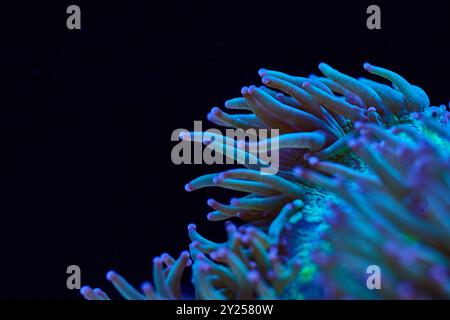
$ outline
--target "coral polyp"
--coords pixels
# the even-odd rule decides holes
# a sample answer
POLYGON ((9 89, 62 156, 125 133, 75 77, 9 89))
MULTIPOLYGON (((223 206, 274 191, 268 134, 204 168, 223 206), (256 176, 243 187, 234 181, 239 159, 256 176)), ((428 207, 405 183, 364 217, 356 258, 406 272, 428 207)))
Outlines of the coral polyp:
MULTIPOLYGON (((449 276, 450 260, 450 203, 447 196, 450 192, 450 116, 445 106, 433 107, 426 93, 393 71, 366 63, 363 68, 374 76, 381 77, 383 83, 367 78, 353 78, 322 62, 318 67, 324 76, 296 77, 277 71, 262 69, 258 72, 263 85, 242 87, 242 96, 226 101, 225 108, 238 113, 228 113, 214 106, 207 118, 216 125, 240 129, 277 129, 281 133, 278 143, 280 169, 276 175, 262 175, 259 170, 261 164, 204 175, 186 184, 185 189, 190 192, 207 187, 219 187, 244 193, 241 197, 232 198, 228 204, 210 198, 206 203, 214 210, 206 216, 210 221, 236 220, 240 227, 226 221, 227 241, 218 244, 200 236, 194 225, 189 225, 190 255, 185 252, 176 260, 167 255, 154 259, 154 288, 146 283, 140 293, 116 273, 108 273, 108 279, 124 297, 130 299, 175 299, 184 297, 180 292, 181 274, 186 267, 192 267, 192 281, 197 299, 220 299, 397 298, 450 298, 449 276), (366 285, 366 268, 371 265, 379 266, 382 276, 382 290, 370 290, 366 285)), ((239 141, 233 146, 235 151, 248 153, 251 147, 266 148, 271 140, 257 142, 239 141)), ((102 290, 86 287, 81 291, 87 299, 107 299, 102 290)))

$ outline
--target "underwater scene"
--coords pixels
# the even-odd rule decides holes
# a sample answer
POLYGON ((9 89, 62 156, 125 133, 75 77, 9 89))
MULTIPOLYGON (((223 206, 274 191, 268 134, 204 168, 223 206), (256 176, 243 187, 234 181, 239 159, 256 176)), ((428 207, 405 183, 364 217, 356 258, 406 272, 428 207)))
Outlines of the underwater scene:
POLYGON ((175 315, 204 317, 221 311, 189 302, 195 300, 248 301, 237 310, 224 306, 223 314, 268 315, 277 304, 251 304, 255 300, 449 300, 450 292, 450 2, 436 0, 425 3, 364 1, 358 3, 290 1, 243 3, 203 1, 91 3, 83 1, 52 4, 11 5, 3 22, 4 83, 0 126, 5 140, 2 176, 2 273, 0 300, 83 300, 146 300, 183 300, 172 308, 175 315))

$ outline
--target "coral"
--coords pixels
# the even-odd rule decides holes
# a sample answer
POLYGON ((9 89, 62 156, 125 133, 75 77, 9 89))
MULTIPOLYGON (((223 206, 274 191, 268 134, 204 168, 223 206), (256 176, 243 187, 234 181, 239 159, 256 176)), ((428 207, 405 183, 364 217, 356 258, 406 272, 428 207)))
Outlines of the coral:
MULTIPOLYGON (((238 228, 227 221, 228 241, 218 244, 200 236, 193 225, 188 227, 191 240, 192 277, 197 299, 276 299, 333 298, 368 298, 449 297, 448 278, 449 257, 448 236, 450 205, 445 196, 450 189, 448 112, 445 107, 430 107, 430 100, 424 91, 392 71, 365 63, 365 70, 388 81, 391 85, 363 78, 353 78, 321 62, 318 67, 325 76, 294 77, 281 72, 263 69, 259 71, 263 86, 242 87, 242 97, 228 100, 224 108, 243 112, 230 114, 215 106, 208 115, 208 120, 220 126, 243 129, 258 128, 278 129, 281 133, 278 145, 280 169, 276 175, 262 175, 258 170, 265 164, 260 158, 254 165, 240 161, 245 167, 202 176, 186 184, 185 189, 190 192, 206 187, 220 187, 246 193, 241 198, 232 198, 228 205, 209 198, 207 203, 214 211, 206 215, 209 220, 218 221, 238 218, 245 224, 238 228), (379 265, 386 280, 385 290, 371 291, 365 287, 365 267, 371 264, 379 265)), ((125 298, 180 298, 179 285, 182 269, 189 265, 187 252, 177 260, 157 258, 154 277, 156 292, 147 285, 141 294, 114 272, 107 277, 125 298), (167 269, 162 270, 163 261, 167 269)), ((232 145, 234 158, 243 154, 249 160, 251 147, 265 148, 272 143, 269 139, 257 142, 239 141, 232 145)), ((86 298, 107 298, 102 291, 86 287, 81 291, 86 298)), ((194 132, 188 135, 198 142, 209 144, 211 140, 198 139, 202 132, 194 132)))
POLYGON ((417 121, 412 125, 403 125, 387 131, 373 125, 357 124, 361 137, 351 142, 352 150, 368 163, 375 175, 369 178, 352 169, 338 168, 332 163, 322 162, 314 158, 309 159, 311 166, 322 173, 302 170, 301 175, 338 194, 346 206, 342 207, 334 203, 330 204, 330 213, 326 219, 331 227, 331 231, 324 234, 324 239, 330 246, 329 253, 325 250, 316 251, 316 259, 323 272, 322 283, 327 283, 327 298, 365 298, 444 299, 450 297, 450 203, 448 196, 450 188, 450 127, 442 127, 437 120, 430 117, 415 115, 425 121, 417 121), (363 276, 369 264, 379 265, 382 276, 382 290, 367 290, 363 276))
MULTIPOLYGON (((209 120, 219 125, 244 129, 253 126, 260 128, 278 128, 282 134, 279 138, 280 158, 280 173, 276 176, 265 176, 258 173, 255 168, 230 170, 219 174, 209 174, 198 178, 186 185, 186 190, 191 191, 210 186, 216 186, 250 193, 239 199, 233 198, 228 206, 211 199, 207 204, 215 210, 207 215, 208 219, 215 221, 238 217, 253 224, 266 225, 279 213, 283 205, 295 199, 301 199, 308 203, 316 201, 309 201, 308 197, 316 198, 315 186, 292 174, 292 169, 306 161, 313 155, 319 159, 335 158, 348 150, 348 142, 356 135, 352 125, 356 121, 368 121, 384 127, 390 127, 408 118, 408 113, 422 110, 429 106, 429 98, 420 88, 411 85, 404 79, 388 70, 367 64, 363 65, 370 72, 384 77, 393 82, 397 89, 365 79, 357 80, 340 72, 321 62, 319 68, 328 78, 313 76, 309 78, 293 77, 280 72, 262 69, 258 72, 265 86, 259 88, 255 86, 245 87, 241 90, 243 97, 230 100, 225 103, 225 108, 250 110, 254 114, 238 114, 230 115, 215 107, 208 115, 209 120), (251 122, 242 123, 251 117, 251 122), (275 92, 276 88, 284 93, 275 92)), ((242 141, 239 145, 247 152, 251 145, 242 141)), ((258 147, 267 147, 268 141, 259 141, 258 147)))
MULTIPOLYGON (((120 275, 113 271, 109 271, 106 276, 107 280, 111 282, 116 289, 125 299, 132 300, 153 300, 178 299, 182 298, 181 291, 181 278, 186 267, 190 266, 192 262, 189 258, 189 253, 185 251, 181 253, 180 257, 176 260, 167 253, 153 259, 153 272, 154 286, 148 282, 143 283, 141 287, 142 293, 129 284, 129 282, 120 275)), ((100 289, 93 289, 88 286, 84 286, 81 290, 81 294, 88 300, 109 300, 108 295, 100 289)))

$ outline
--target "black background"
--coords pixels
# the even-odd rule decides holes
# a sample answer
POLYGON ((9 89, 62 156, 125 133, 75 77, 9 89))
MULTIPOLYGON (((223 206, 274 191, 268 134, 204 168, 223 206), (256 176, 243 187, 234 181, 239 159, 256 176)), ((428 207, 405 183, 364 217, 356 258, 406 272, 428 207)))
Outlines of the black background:
POLYGON ((31 4, 21 1, 13 5, 1 4, 0 47, 0 120, 2 165, 0 171, 0 298, 17 299, 80 299, 79 293, 66 288, 66 266, 76 264, 82 268, 82 283, 113 291, 103 276, 111 267, 123 274, 135 285, 151 276, 151 258, 166 251, 176 255, 188 246, 187 223, 195 222, 207 237, 220 240, 224 236, 223 225, 206 221, 208 197, 228 198, 229 194, 213 190, 185 193, 183 185, 198 175, 219 169, 206 166, 175 166, 170 162, 171 134, 175 128, 193 129, 193 120, 205 120, 206 113, 213 105, 222 106, 225 100, 239 95, 240 87, 258 82, 257 69, 264 67, 304 76, 317 71, 317 63, 324 61, 347 73, 358 76, 363 74, 362 64, 366 61, 393 69, 426 90, 434 104, 447 103, 450 98, 449 62, 450 1, 286 1, 233 3, 226 1, 174 1, 161 3, 152 1, 65 1, 31 4), (366 28, 366 7, 374 2, 382 8, 382 30, 370 31, 366 28), (78 3, 82 12, 82 31, 69 31, 66 27, 66 7, 78 3))

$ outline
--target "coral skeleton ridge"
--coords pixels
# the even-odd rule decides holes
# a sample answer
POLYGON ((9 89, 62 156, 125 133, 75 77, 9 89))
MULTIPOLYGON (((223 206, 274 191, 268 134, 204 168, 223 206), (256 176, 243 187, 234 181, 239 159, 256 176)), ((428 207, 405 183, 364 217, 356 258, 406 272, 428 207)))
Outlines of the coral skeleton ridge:
MULTIPOLYGON (((320 62, 319 68, 323 76, 296 77, 278 71, 259 69, 262 85, 242 88, 240 97, 229 100, 224 104, 229 113, 215 106, 207 116, 210 121, 221 127, 248 129, 276 129, 280 131, 279 143, 280 171, 275 175, 261 175, 257 165, 201 176, 186 184, 185 189, 190 192, 207 187, 219 187, 245 193, 241 198, 231 198, 229 205, 210 198, 206 203, 213 209, 206 217, 212 221, 226 221, 227 240, 222 243, 212 242, 198 233, 195 225, 189 225, 190 250, 183 253, 176 259, 165 253, 153 260, 153 283, 144 283, 138 291, 116 272, 110 271, 106 277, 125 299, 174 299, 187 298, 181 291, 181 280, 185 270, 190 267, 196 299, 413 299, 450 298, 450 114, 445 105, 432 106, 426 93, 393 71, 365 63, 364 68, 371 78, 354 78, 320 62), (378 265, 382 272, 382 290, 369 290, 366 286, 366 268, 370 265, 378 265), (238 227, 228 220, 233 218, 243 224, 238 227)), ((109 300, 106 292, 86 286, 80 291, 86 299, 109 300)), ((244 144, 244 150, 252 146, 244 144)))

